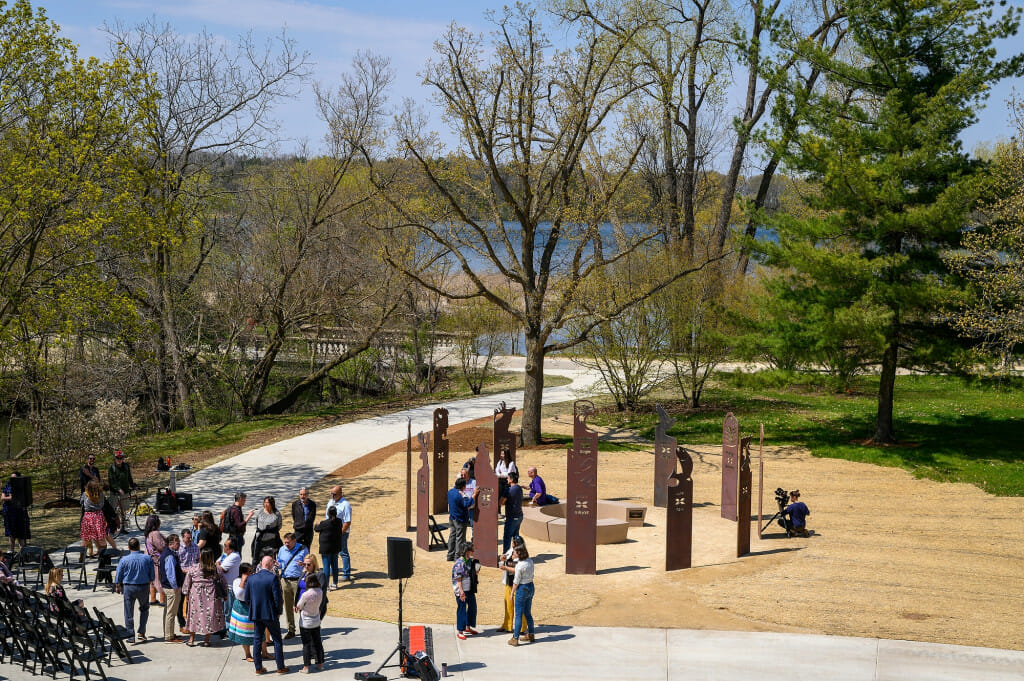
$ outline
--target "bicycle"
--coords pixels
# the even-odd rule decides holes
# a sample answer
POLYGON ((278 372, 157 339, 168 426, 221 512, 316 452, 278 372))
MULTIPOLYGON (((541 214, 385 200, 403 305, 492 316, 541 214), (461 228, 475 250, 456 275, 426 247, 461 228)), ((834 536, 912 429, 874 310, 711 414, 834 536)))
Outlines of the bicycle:
POLYGON ((122 529, 127 524, 129 516, 134 519, 134 524, 139 531, 144 530, 148 517, 156 513, 156 510, 145 500, 149 497, 148 489, 144 490, 140 493, 137 487, 126 495, 128 498, 125 504, 124 516, 122 518, 122 529))

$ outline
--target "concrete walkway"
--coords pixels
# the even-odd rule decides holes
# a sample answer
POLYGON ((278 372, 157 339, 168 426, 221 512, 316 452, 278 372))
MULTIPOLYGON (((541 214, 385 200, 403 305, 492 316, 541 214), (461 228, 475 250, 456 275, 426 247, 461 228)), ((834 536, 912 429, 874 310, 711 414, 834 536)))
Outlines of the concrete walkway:
MULTIPOLYGON (((468 681, 502 681, 516 677, 534 680, 625 680, 792 681, 801 679, 851 681, 1024 680, 1024 652, 911 642, 795 634, 553 626, 539 626, 536 642, 515 648, 506 645, 508 635, 489 631, 465 641, 456 640, 453 623, 432 624, 436 666, 446 663, 450 676, 468 681)), ((196 472, 179 483, 180 489, 194 493, 196 509, 208 508, 217 513, 229 504, 235 490, 247 490, 251 499, 271 494, 284 501, 293 498, 298 489, 368 452, 404 438, 410 417, 414 433, 432 428, 432 405, 336 426, 256 449, 196 472)), ((216 642, 208 649, 165 644, 159 638, 131 647, 134 665, 116 660, 107 677, 115 681, 232 681, 253 674, 253 665, 242 660, 241 648, 216 642)), ((327 617, 323 627, 328 668, 319 673, 325 679, 352 679, 355 672, 376 670, 397 643, 397 625, 378 622, 327 617)), ((547 372, 572 377, 572 384, 544 390, 544 403, 569 401, 588 394, 597 377, 564 360, 548 360, 547 372)), ((501 400, 520 406, 522 391, 446 403, 451 425, 490 415, 501 400)), ((122 598, 101 587, 97 592, 69 589, 71 598, 82 597, 89 608, 97 607, 122 623, 122 598)), ((294 673, 301 667, 301 646, 297 637, 286 643, 286 662, 294 673)), ((17 667, 0 663, 0 679, 30 678, 17 667)), ((162 608, 153 607, 147 633, 160 635, 162 608)), ((434 588, 411 578, 408 589, 434 588)), ((187 522, 183 514, 170 523, 176 530, 187 522)), ((397 585, 390 596, 385 588, 381 597, 397 601, 397 585)), ((642 623, 642 603, 638 603, 636 621, 622 624, 642 623)), ((399 678, 398 669, 386 669, 388 678, 399 678)), ((344 589, 331 594, 332 600, 344 599, 344 589)), ((545 584, 538 584, 538 600, 544 597, 545 584)))

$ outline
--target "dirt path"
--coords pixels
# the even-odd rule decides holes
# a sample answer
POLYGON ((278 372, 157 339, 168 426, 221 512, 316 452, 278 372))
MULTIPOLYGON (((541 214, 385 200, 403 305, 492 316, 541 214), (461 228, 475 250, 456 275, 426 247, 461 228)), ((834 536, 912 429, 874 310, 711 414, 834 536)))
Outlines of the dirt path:
MULTIPOLYGON (((695 468, 694 569, 669 573, 664 572, 664 511, 650 507, 644 528, 631 528, 628 543, 598 547, 598 576, 564 575, 564 546, 529 539, 530 552, 538 558, 536 616, 546 624, 566 624, 790 631, 917 640, 1024 650, 1024 630, 1018 622, 1024 611, 1024 499, 991 497, 973 486, 918 480, 905 471, 812 456, 797 448, 765 448, 765 508, 775 507, 770 490, 799 487, 811 511, 809 539, 790 539, 770 528, 760 541, 753 526, 752 554, 738 560, 734 554, 736 525, 719 517, 720 457, 713 447, 698 447, 695 468)), ((355 510, 350 548, 359 579, 332 596, 332 613, 392 621, 397 615, 397 585, 386 578, 386 536, 416 536, 405 532, 404 495, 405 443, 397 443, 341 468, 314 488, 314 499, 326 499, 329 487, 341 478, 355 510)), ((405 599, 405 621, 438 622, 455 618, 445 552, 416 552, 416 575, 409 581, 405 599)), ((652 454, 645 452, 612 452, 599 455, 599 497, 651 503, 652 454)), ((520 469, 536 464, 554 494, 564 496, 565 455, 563 446, 519 452, 520 469)), ((485 568, 480 587, 480 626, 495 627, 500 623, 502 608, 499 572, 485 568)), ((490 440, 490 424, 475 423, 452 428, 452 477, 478 442, 490 440)), ((543 432, 559 432, 567 424, 548 421, 543 432)))

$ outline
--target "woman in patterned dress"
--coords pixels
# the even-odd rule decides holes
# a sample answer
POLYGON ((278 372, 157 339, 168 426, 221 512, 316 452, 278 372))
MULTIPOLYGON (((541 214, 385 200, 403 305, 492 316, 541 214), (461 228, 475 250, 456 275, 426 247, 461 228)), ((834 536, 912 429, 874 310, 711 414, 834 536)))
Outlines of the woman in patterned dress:
POLYGON ((223 599, 218 598, 215 582, 219 581, 223 587, 225 595, 228 587, 216 564, 216 556, 211 549, 201 550, 199 563, 191 568, 186 574, 184 585, 182 592, 188 602, 186 626, 191 633, 188 644, 194 647, 196 634, 203 635, 203 642, 199 645, 209 647, 210 634, 223 631, 225 627, 223 599))
POLYGON ((110 535, 106 520, 102 510, 104 500, 102 486, 98 481, 91 480, 86 486, 81 498, 83 513, 80 526, 80 535, 83 547, 90 549, 89 557, 95 557, 96 553, 93 549, 94 542, 97 550, 109 544, 111 548, 117 548, 114 539, 110 535))

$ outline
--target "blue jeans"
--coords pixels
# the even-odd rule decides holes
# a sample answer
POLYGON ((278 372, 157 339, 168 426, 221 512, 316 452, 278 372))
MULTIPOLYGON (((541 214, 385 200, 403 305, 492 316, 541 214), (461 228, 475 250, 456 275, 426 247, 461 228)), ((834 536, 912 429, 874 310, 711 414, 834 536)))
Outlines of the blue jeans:
MULTIPOLYGON (((338 554, 334 553, 329 554, 322 554, 323 566, 325 576, 331 577, 334 585, 337 586, 339 577, 338 558, 338 554)), ((327 586, 325 583, 323 587, 327 586)))
POLYGON ((517 518, 506 518, 505 520, 503 536, 503 553, 508 551, 511 545, 512 537, 517 535, 523 520, 522 515, 517 518))
POLYGON ((282 635, 280 625, 277 620, 253 620, 254 630, 252 650, 256 670, 262 669, 262 645, 267 631, 269 631, 274 645, 274 654, 277 670, 285 667, 282 635))
POLYGON ((145 635, 149 609, 149 583, 145 584, 123 584, 124 619, 126 629, 131 632, 133 636, 137 633, 145 635), (139 607, 139 625, 136 631, 134 619, 134 604, 137 600, 139 607))
POLYGON ((527 633, 534 634, 534 621, 532 617, 532 601, 535 593, 534 584, 532 583, 520 584, 516 589, 514 597, 515 610, 513 618, 513 638, 518 639, 520 634, 519 627, 515 627, 515 623, 521 623, 521 618, 525 617, 527 626, 527 633))
POLYGON ((350 578, 351 572, 350 557, 348 549, 348 544, 349 532, 343 532, 341 540, 341 549, 340 554, 342 561, 342 575, 346 580, 350 578))
POLYGON ((467 627, 473 628, 476 626, 477 610, 476 594, 467 592, 465 600, 460 600, 456 594, 457 612, 457 630, 461 632, 466 630, 467 627))

